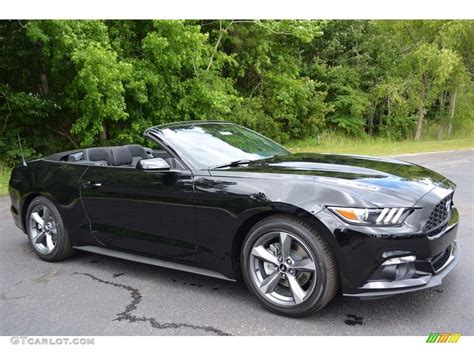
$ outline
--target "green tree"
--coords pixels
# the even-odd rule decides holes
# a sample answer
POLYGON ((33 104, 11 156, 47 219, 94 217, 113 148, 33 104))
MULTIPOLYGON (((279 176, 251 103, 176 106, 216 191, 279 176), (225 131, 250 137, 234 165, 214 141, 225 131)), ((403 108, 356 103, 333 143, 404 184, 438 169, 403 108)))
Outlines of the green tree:
POLYGON ((471 129, 474 124, 474 84, 474 21, 367 21, 363 20, 323 21, 284 20, 278 21, 243 20, 139 21, 68 20, 64 21, 0 21, 0 159, 10 165, 18 161, 17 134, 20 133, 27 157, 84 146, 121 144, 132 142, 143 143, 142 132, 150 126, 180 120, 225 119, 250 127, 281 142, 320 136, 327 131, 356 137, 381 136, 393 139, 421 138, 425 132, 437 129, 439 138, 471 129))

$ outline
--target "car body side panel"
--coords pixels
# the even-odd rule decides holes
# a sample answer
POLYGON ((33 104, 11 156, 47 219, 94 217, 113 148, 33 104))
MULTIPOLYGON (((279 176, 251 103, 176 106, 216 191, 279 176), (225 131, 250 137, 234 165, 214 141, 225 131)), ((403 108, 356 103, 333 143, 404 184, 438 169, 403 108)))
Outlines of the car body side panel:
POLYGON ((168 171, 156 172, 127 167, 91 166, 81 179, 81 193, 83 205, 90 220, 93 234, 100 243, 108 247, 140 253, 174 259, 180 261, 194 263, 196 250, 195 235, 195 217, 192 176, 191 171, 168 171), (87 182, 93 182, 102 184, 97 188, 87 188, 87 182))
MULTIPOLYGON (((229 277, 235 277, 235 265, 232 265, 232 255, 234 244, 234 239, 245 222, 258 215, 263 216, 279 212, 292 214, 303 213, 306 218, 316 219, 315 215, 324 208, 325 199, 329 198, 331 191, 305 180, 300 181, 283 176, 273 179, 265 179, 257 175, 252 178, 248 176, 233 176, 227 173, 223 173, 219 176, 195 175, 196 224, 198 251, 198 262, 203 267, 219 271, 229 277)), ((341 198, 341 203, 349 197, 342 192, 333 196, 333 199, 341 198)), ((340 253, 333 235, 331 243, 335 253, 340 253)))
POLYGON ((87 166, 62 162, 52 162, 44 160, 28 162, 28 166, 21 166, 16 168, 12 171, 12 175, 10 183, 10 194, 13 208, 17 209, 19 217, 20 228, 25 232, 25 227, 23 218, 26 214, 28 204, 35 195, 42 195, 50 198, 58 209, 66 225, 75 244, 89 244, 94 243, 90 230, 89 222, 84 212, 79 193, 79 180, 81 176, 86 170, 87 166))

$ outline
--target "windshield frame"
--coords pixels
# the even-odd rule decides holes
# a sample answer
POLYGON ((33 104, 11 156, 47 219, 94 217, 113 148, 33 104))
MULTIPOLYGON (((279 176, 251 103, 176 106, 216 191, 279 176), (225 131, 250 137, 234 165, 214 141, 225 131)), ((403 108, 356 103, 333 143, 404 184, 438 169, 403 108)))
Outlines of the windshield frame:
MULTIPOLYGON (((212 166, 202 167, 202 163, 197 161, 185 150, 176 144, 163 133, 163 129, 173 129, 207 125, 215 124, 235 126, 248 131, 276 145, 289 155, 292 153, 282 145, 263 135, 246 127, 233 123, 222 121, 184 121, 186 122, 181 122, 166 124, 149 128, 144 133, 145 136, 158 141, 163 145, 165 145, 192 170, 199 171, 207 171, 217 169, 212 166)), ((263 159, 268 159, 271 157, 261 158, 263 159)), ((261 160, 260 158, 255 160, 261 160)), ((229 164, 230 162, 224 162, 229 164)))

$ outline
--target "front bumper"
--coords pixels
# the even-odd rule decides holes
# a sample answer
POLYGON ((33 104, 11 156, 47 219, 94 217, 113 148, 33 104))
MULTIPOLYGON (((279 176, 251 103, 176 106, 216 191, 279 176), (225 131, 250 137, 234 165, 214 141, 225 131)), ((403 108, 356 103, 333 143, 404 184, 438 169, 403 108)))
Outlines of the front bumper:
POLYGON ((442 256, 445 260, 442 265, 440 265, 435 274, 429 272, 417 271, 414 277, 403 280, 393 281, 369 281, 362 287, 358 289, 363 292, 357 293, 344 293, 344 296, 355 297, 363 299, 373 299, 387 297, 398 294, 422 290, 441 285, 442 281, 456 266, 460 259, 460 249, 455 240, 446 250, 447 256, 443 255, 442 256))
POLYGON ((446 226, 436 235, 422 232, 421 227, 425 222, 423 215, 425 211, 421 209, 411 215, 412 220, 399 227, 390 228, 386 227, 367 227, 344 224, 332 213, 324 209, 317 215, 332 233, 331 240, 339 268, 342 291, 345 296, 356 297, 365 299, 386 297, 392 295, 420 290, 439 285, 444 277, 453 270, 459 259, 460 255, 456 240, 459 218, 457 209, 453 208, 446 226), (409 258, 410 262, 404 260, 403 267, 387 267, 387 263, 396 258, 409 258))

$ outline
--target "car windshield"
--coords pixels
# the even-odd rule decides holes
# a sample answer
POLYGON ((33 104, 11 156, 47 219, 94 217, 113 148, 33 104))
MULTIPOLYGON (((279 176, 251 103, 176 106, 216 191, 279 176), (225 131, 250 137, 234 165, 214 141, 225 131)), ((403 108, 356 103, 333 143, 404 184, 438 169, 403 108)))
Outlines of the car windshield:
POLYGON ((224 165, 241 160, 257 160, 272 157, 278 155, 286 155, 290 153, 281 146, 267 138, 253 131, 237 125, 221 123, 208 123, 174 127, 168 127, 160 129, 168 141, 183 154, 187 155, 194 163, 198 168, 203 169, 224 165))

